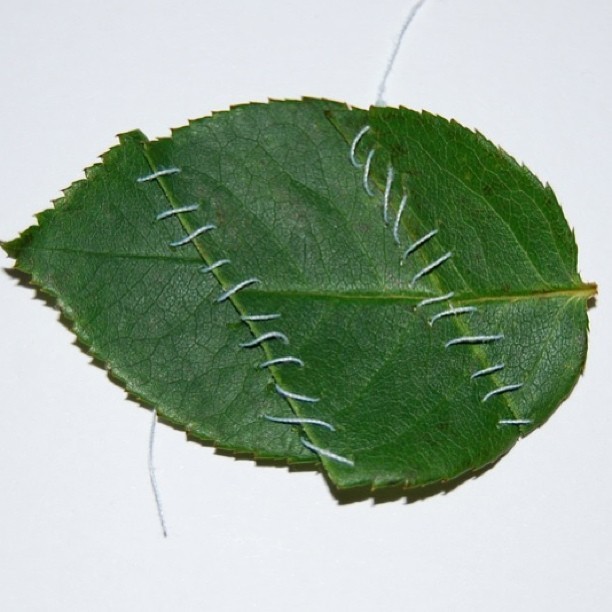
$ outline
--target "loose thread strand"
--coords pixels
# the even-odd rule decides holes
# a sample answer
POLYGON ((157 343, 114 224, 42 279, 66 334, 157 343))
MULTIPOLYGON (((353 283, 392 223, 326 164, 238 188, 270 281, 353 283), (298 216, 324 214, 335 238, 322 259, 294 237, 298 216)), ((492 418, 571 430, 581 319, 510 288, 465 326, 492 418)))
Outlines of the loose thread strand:
POLYGON ((159 520, 163 535, 164 538, 167 537, 167 532, 164 514, 157 482, 154 464, 154 445, 157 420, 157 413, 156 409, 153 409, 152 416, 152 420, 150 429, 148 455, 148 468, 151 486, 153 492, 159 520))
POLYGON ((419 0, 411 9, 404 22, 395 43, 388 61, 382 78, 378 88, 376 106, 385 106, 384 93, 385 95, 386 84, 393 67, 406 32, 418 12, 425 2, 427 0, 419 0))

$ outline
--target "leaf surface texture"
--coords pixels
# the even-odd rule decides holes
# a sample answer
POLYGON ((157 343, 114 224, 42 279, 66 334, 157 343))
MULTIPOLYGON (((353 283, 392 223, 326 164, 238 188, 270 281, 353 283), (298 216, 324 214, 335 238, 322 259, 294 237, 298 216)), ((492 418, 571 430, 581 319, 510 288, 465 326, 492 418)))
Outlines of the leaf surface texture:
POLYGON ((38 224, 4 247, 38 286, 55 297, 83 343, 135 395, 192 436, 237 453, 292 462, 320 462, 336 487, 419 485, 450 479, 494 462, 521 437, 543 423, 572 389, 586 359, 587 301, 595 291, 578 277, 576 244, 552 190, 480 135, 439 117, 402 108, 353 109, 333 101, 307 100, 245 105, 192 122, 167 138, 150 142, 139 132, 128 133, 50 210, 39 215, 38 224))

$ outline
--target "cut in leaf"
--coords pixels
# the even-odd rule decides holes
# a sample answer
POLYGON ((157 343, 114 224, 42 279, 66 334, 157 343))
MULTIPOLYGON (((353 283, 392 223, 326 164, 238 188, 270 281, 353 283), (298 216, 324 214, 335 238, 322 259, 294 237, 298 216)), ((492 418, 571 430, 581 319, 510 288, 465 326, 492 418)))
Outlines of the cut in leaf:
POLYGON ((38 222, 5 249, 42 290, 55 296, 81 340, 133 394, 192 436, 232 451, 293 462, 320 462, 336 487, 416 485, 448 480, 494 462, 519 439, 544 422, 573 388, 585 361, 587 338, 587 300, 595 294, 595 285, 584 285, 577 272, 577 247, 552 191, 483 137, 440 117, 399 108, 351 109, 337 102, 310 100, 245 105, 192 122, 166 139, 150 142, 138 131, 122 136, 120 142, 38 222))

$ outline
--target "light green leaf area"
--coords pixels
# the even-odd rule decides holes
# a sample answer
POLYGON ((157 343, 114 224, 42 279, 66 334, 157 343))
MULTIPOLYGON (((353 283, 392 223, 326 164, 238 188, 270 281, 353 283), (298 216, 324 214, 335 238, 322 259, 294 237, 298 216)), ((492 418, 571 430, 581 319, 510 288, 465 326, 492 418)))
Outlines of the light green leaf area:
POLYGON ((552 191, 480 135, 439 117, 400 108, 353 109, 331 101, 309 100, 238 106, 174 131, 171 138, 150 142, 139 132, 130 133, 77 183, 21 237, 3 247, 42 290, 53 295, 85 345, 131 393, 193 437, 233 452, 291 462, 319 462, 336 487, 417 486, 451 479, 495 462, 521 437, 542 424, 571 391, 585 362, 587 337, 587 301, 596 291, 578 277, 576 243, 552 191), (157 215, 178 209, 183 211, 156 220, 157 215))

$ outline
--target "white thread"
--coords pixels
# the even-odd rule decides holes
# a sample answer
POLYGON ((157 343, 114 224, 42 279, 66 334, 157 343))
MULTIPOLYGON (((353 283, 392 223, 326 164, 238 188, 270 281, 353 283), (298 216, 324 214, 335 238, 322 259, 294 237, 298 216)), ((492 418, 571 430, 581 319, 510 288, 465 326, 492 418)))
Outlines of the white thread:
POLYGON ((363 187, 367 194, 371 196, 375 195, 373 190, 371 188, 369 182, 369 176, 371 165, 371 163, 375 153, 375 149, 371 149, 368 153, 364 167, 363 178, 363 187))
POLYGON ((492 397, 496 395, 505 393, 515 391, 523 387, 523 383, 518 384, 512 384, 503 386, 496 389, 488 393, 482 398, 482 402, 485 402, 492 397))
POLYGON ((157 420, 157 413, 156 409, 153 409, 152 414, 152 419, 149 438, 148 461, 148 468, 150 481, 153 492, 158 515, 162 531, 164 537, 167 537, 167 532, 164 515, 159 492, 156 477, 153 459, 154 451, 154 446, 155 432, 157 420))
POLYGON ((412 288, 416 282, 424 276, 428 274, 436 268, 441 265, 445 262, 452 256, 452 252, 448 252, 430 264, 425 267, 414 276, 409 285, 412 288))
POLYGON ((505 365, 504 363, 500 363, 493 366, 479 370, 473 373, 470 378, 473 380, 479 377, 488 375, 504 369, 505 365))
POLYGON ((181 172, 180 168, 173 167, 161 169, 148 175, 143 176, 137 179, 137 182, 141 183, 153 180, 166 175, 176 174, 181 172))
POLYGON ((315 398, 291 392, 284 389, 277 384, 275 384, 276 391, 281 395, 286 398, 310 403, 315 403, 321 400, 319 398, 315 398))
POLYGON ((430 298, 422 299, 414 308, 421 308, 425 306, 437 303, 451 299, 455 295, 452 291, 444 295, 430 298))
POLYGON ((408 196, 405 192, 401 199, 396 218, 394 223, 393 230, 393 234, 394 240, 399 246, 400 242, 399 235, 399 230, 401 218, 404 211, 407 203, 408 196))
POLYGON ((277 358, 271 359, 261 363, 258 367, 261 369, 276 365, 289 364, 294 364, 300 367, 304 367, 304 362, 300 359, 296 357, 290 356, 285 356, 277 358))
POLYGON ((474 344, 489 343, 499 341, 504 339, 504 334, 499 334, 497 335, 466 336, 453 339, 449 341, 445 344, 445 348, 455 345, 468 344, 474 344))
POLYGON ((429 321, 429 325, 432 326, 438 320, 445 317, 461 315, 462 314, 472 313, 477 311, 477 307, 469 306, 467 307, 460 307, 456 308, 452 307, 445 311, 438 313, 432 317, 429 321))
POLYGON ((226 291, 219 296, 216 300, 217 303, 221 303, 239 291, 243 289, 252 284, 262 282, 257 278, 251 278, 237 284, 226 291))
POLYGON ((241 316, 241 320, 244 322, 253 321, 264 321, 273 320, 281 318, 281 314, 275 313, 270 314, 266 314, 248 315, 241 316))
POLYGON ((156 220, 162 220, 177 214, 195 211, 199 208, 199 204, 190 205, 181 207, 180 208, 170 209, 160 213, 156 216, 156 220))
POLYGON ((503 419, 498 421, 499 426, 500 425, 529 425, 533 423, 533 420, 529 419, 503 419))
POLYGON ((317 454, 350 466, 353 467, 355 465, 353 461, 347 458, 334 453, 328 450, 316 446, 306 439, 302 437, 301 441, 304 446, 317 454))
POLYGON ((207 273, 211 272, 217 268, 224 265, 231 263, 232 262, 228 259, 221 259, 207 266, 202 267, 200 270, 203 273, 207 273))
POLYGON ((404 253, 402 257, 405 260, 411 253, 415 251, 433 237, 438 233, 439 229, 434 229, 428 233, 423 236, 411 245, 404 253))
POLYGON ((379 106, 385 106, 384 95, 387 80, 391 72, 405 34, 410 24, 426 0, 419 0, 412 8, 404 22, 397 38, 382 79, 378 89, 376 105, 379 106))
POLYGON ((324 421, 317 419, 310 418, 306 418, 276 417, 267 415, 263 415, 264 418, 272 422, 286 424, 300 424, 298 425, 307 424, 318 425, 324 427, 333 432, 335 432, 335 428, 330 424, 324 421))
POLYGON ((217 229, 215 225, 209 224, 199 228, 192 232, 188 235, 183 238, 168 244, 172 247, 179 247, 187 244, 200 235, 207 232, 212 230, 217 229))
POLYGON ((392 185, 394 178, 394 171, 393 167, 389 164, 387 172, 387 176, 384 194, 383 203, 383 218, 385 225, 388 225, 389 220, 388 217, 388 210, 389 206, 390 196, 392 185))
POLYGON ((287 336, 280 332, 276 331, 272 331, 263 334, 248 342, 242 343, 239 346, 242 348, 251 348, 257 346, 262 343, 269 340, 279 340, 285 344, 289 344, 289 340, 287 336))
POLYGON ((358 132, 353 141, 350 148, 350 160, 354 167, 360 169, 364 165, 358 162, 355 156, 357 146, 362 137, 370 130, 370 126, 366 125, 358 132))

